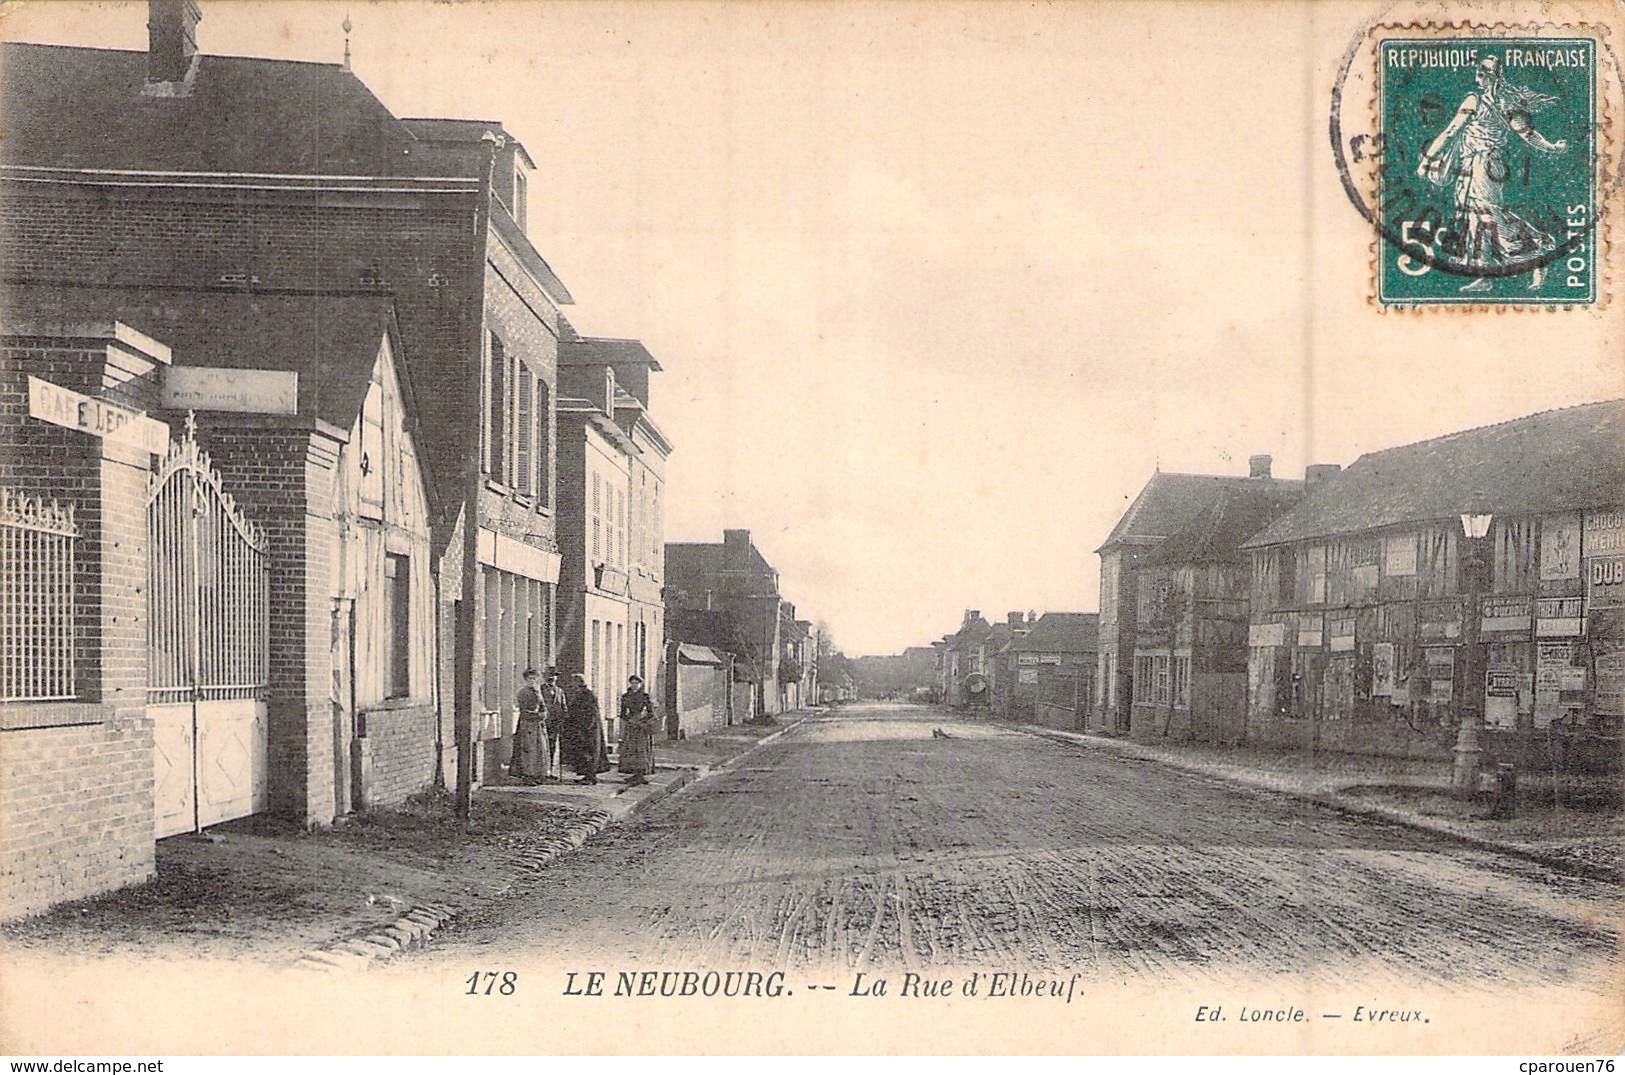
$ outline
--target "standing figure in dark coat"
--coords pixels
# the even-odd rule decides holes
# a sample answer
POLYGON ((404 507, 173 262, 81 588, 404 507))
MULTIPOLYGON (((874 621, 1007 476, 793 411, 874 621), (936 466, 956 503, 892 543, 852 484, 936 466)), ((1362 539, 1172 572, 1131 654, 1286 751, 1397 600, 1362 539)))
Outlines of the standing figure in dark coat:
POLYGON ((562 777, 562 760, 563 732, 568 706, 564 690, 558 683, 558 673, 556 667, 550 666, 545 671, 543 684, 539 690, 544 716, 545 730, 549 746, 549 754, 546 763, 547 778, 562 777))
POLYGON ((640 677, 634 675, 629 678, 628 688, 620 698, 618 713, 622 730, 618 763, 619 771, 628 775, 627 785, 644 784, 655 769, 653 751, 653 733, 656 726, 656 716, 650 696, 645 691, 640 677))
POLYGON ((593 691, 588 687, 580 674, 572 674, 563 734, 564 750, 564 763, 570 766, 584 784, 597 784, 597 774, 608 768, 598 701, 593 691))

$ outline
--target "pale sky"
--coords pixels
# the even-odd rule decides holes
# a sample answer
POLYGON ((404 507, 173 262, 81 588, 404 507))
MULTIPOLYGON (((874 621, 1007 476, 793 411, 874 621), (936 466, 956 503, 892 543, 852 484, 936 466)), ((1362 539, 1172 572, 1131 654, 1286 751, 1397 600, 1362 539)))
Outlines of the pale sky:
MULTIPOLYGON (((530 236, 578 299, 568 316, 584 333, 641 337, 666 368, 654 385, 654 415, 677 446, 669 469, 668 540, 719 540, 723 527, 750 528, 803 617, 826 620, 848 654, 894 652, 956 629, 962 609, 1093 610, 1098 606, 1096 546, 1154 469, 1244 474, 1249 453, 1272 453, 1277 477, 1301 477, 1305 462, 1351 463, 1360 453, 1545 409, 1621 395, 1621 302, 1602 313, 1382 314, 1367 304, 1371 231, 1340 190, 1326 136, 1330 89, 1346 42, 1374 8, 1347 4, 557 4, 204 3, 199 47, 210 53, 337 61, 348 12, 356 73, 398 115, 500 119, 538 162, 530 187, 530 236)), ((145 49, 145 5, 51 3, 8 9, 0 31, 15 39, 145 49)))

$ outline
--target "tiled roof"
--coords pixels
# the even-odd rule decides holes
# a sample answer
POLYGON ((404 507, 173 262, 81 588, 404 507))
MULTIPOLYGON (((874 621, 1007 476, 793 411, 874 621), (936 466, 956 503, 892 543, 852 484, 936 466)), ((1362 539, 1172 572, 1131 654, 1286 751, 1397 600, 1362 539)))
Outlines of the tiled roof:
POLYGON ((143 97, 148 58, 147 52, 9 43, 0 54, 0 164, 37 167, 301 175, 421 175, 411 154, 412 134, 351 72, 335 64, 202 55, 188 97, 143 97))
MULTIPOLYGON (((384 333, 393 331, 393 300, 382 296, 307 296, 27 287, 0 292, 0 320, 11 322, 73 321, 76 311, 116 319, 172 347, 174 365, 288 371, 299 373, 298 405, 300 413, 349 431, 359 414, 384 333)), ((410 382, 404 372, 404 356, 397 355, 403 391, 410 394, 410 382)))
POLYGON ((1039 651, 1077 653, 1094 652, 1097 647, 1098 625, 1099 618, 1097 613, 1049 612, 1041 616, 1035 626, 1024 636, 1017 638, 1010 646, 1011 651, 1030 652, 1039 651))
POLYGON ((1249 484, 1232 484, 1222 488, 1215 499, 1183 528, 1158 545, 1147 558, 1149 563, 1168 564, 1224 563, 1241 564, 1248 562, 1241 544, 1302 499, 1304 489, 1296 483, 1254 482, 1249 484))
POLYGON ((1451 518, 1463 513, 1531 514, 1619 503, 1625 496, 1625 400, 1612 400, 1534 414, 1526 417, 1364 455, 1340 474, 1316 485, 1296 507, 1242 545, 1256 547, 1409 523, 1451 518))
POLYGON ((1225 489, 1250 486, 1300 491, 1304 483, 1294 480, 1158 472, 1149 480, 1096 552, 1122 542, 1132 543, 1138 539, 1165 539, 1181 531, 1201 513, 1211 507, 1225 489))
MULTIPOLYGON (((725 545, 721 543, 667 543, 665 547, 666 576, 669 580, 681 577, 691 578, 718 573, 725 568, 725 545)), ((751 559, 749 570, 764 573, 772 573, 773 569, 753 543, 750 547, 751 559)))

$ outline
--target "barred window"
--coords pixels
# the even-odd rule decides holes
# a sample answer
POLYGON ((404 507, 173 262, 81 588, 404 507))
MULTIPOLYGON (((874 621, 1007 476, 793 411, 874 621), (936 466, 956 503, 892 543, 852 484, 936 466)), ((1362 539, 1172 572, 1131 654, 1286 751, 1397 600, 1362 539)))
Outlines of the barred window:
POLYGON ((76 697, 75 660, 75 547, 78 534, 71 505, 64 508, 56 502, 0 489, 0 560, 7 568, 0 576, 0 701, 66 700, 76 697))

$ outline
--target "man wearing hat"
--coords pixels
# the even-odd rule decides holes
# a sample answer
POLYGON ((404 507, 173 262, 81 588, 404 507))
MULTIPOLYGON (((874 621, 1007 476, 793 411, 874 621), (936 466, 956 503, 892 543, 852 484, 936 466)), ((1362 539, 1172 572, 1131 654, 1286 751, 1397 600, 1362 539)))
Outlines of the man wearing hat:
POLYGON ((564 691, 558 682, 558 669, 550 665, 545 670, 542 685, 539 690, 549 751, 546 768, 548 776, 562 779, 562 737, 567 708, 567 701, 564 691))

